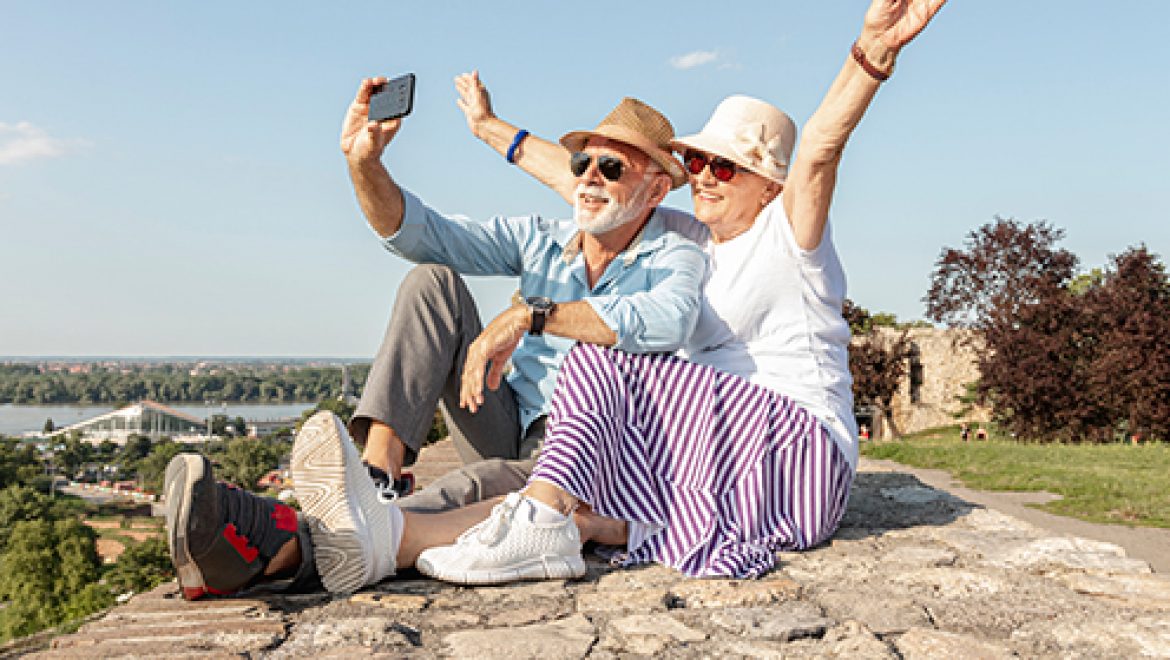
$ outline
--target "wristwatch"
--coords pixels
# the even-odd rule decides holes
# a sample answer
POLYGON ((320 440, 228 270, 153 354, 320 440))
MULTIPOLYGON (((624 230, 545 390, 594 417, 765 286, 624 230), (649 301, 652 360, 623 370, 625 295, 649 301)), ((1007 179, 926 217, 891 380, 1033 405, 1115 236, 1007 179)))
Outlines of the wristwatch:
POLYGON ((524 298, 524 303, 531 315, 530 328, 528 334, 535 336, 539 336, 543 334, 544 328, 548 318, 555 309, 557 304, 549 298, 544 296, 532 296, 524 298))

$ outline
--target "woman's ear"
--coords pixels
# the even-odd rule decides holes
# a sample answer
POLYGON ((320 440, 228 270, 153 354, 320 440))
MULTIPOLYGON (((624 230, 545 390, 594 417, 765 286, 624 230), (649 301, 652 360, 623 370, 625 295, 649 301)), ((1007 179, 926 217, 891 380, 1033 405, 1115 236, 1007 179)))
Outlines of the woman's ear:
POLYGON ((779 195, 783 188, 783 185, 775 182, 769 181, 765 187, 761 206, 766 206, 779 195))

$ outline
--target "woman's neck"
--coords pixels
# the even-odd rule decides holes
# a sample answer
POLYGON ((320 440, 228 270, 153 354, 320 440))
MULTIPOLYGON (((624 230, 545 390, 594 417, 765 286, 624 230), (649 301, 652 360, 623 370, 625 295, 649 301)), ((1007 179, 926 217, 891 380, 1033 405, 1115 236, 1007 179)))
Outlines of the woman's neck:
POLYGON ((708 225, 710 232, 712 243, 719 244, 729 241, 750 230, 754 224, 756 217, 746 221, 742 221, 737 223, 720 223, 718 226, 708 225))

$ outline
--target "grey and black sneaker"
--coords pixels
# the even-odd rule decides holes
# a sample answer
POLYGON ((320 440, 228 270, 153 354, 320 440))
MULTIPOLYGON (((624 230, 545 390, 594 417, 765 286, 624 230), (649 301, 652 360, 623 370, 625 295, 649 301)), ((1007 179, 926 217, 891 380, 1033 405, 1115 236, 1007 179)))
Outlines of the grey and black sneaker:
POLYGON ((379 495, 385 502, 391 502, 411 494, 414 490, 415 482, 413 473, 403 471, 398 479, 394 479, 384 470, 363 461, 363 464, 366 468, 375 487, 379 491, 379 495))
POLYGON ((167 538, 172 560, 177 573, 183 597, 191 601, 209 595, 233 595, 258 579, 273 556, 291 539, 297 536, 298 522, 296 511, 278 501, 260 496, 214 480, 210 461, 200 454, 184 453, 174 457, 168 465, 165 475, 167 538))

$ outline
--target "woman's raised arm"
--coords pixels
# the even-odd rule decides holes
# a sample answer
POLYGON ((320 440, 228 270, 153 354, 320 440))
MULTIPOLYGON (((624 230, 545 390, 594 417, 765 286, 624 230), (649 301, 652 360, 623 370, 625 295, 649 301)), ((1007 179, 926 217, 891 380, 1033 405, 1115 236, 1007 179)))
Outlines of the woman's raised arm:
POLYGON ((497 117, 493 112, 489 93, 480 80, 477 71, 458 75, 454 80, 459 96, 456 102, 464 114, 471 132, 505 157, 512 152, 512 162, 558 193, 569 203, 573 205, 576 182, 569 169, 570 151, 561 145, 530 134, 521 135, 517 127, 497 117))
POLYGON ((796 157, 786 182, 784 193, 785 210, 791 222, 797 242, 804 249, 813 249, 819 246, 827 219, 842 154, 848 139, 869 106, 879 86, 892 72, 899 51, 925 28, 947 0, 874 0, 866 14, 861 33, 839 73, 817 109, 804 127, 796 157))

